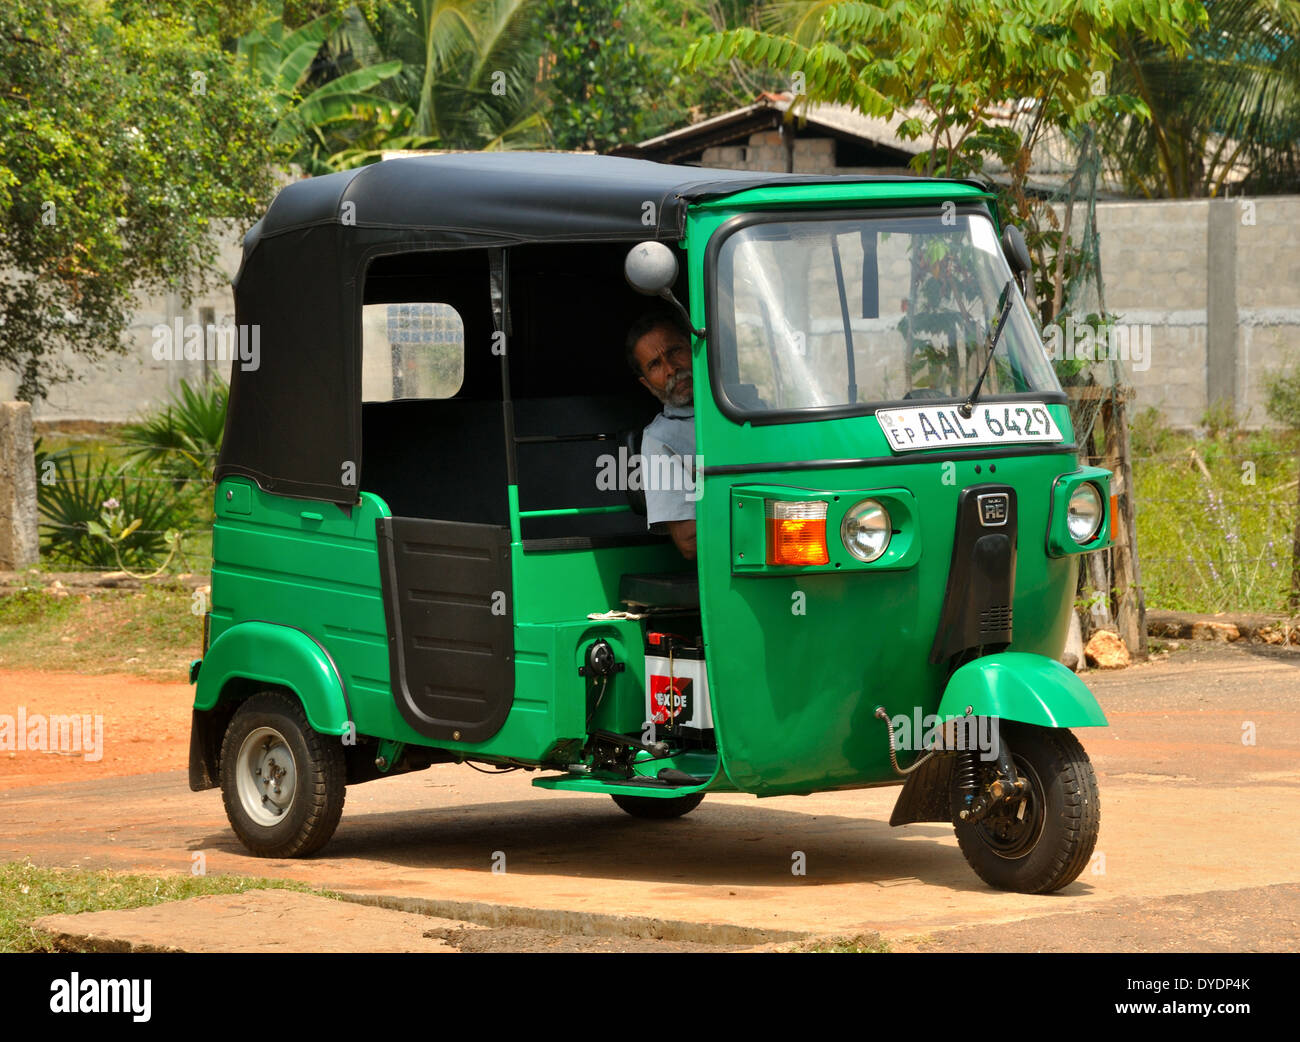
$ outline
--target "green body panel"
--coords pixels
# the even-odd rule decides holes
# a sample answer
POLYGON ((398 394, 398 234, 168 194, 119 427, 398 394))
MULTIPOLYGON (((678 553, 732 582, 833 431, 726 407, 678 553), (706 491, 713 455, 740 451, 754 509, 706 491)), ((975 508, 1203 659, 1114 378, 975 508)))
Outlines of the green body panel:
MULTIPOLYGON (((797 575, 840 570, 887 570, 909 568, 920 559, 922 548, 915 499, 907 489, 835 490, 810 489, 788 485, 745 485, 731 487, 730 521, 731 525, 731 568, 736 573, 774 575, 797 575), (764 508, 767 499, 786 501, 822 500, 827 503, 826 523, 828 560, 825 564, 801 566, 767 563, 765 555, 766 539, 764 508), (865 562, 851 554, 837 536, 846 514, 862 501, 869 498, 881 503, 889 513, 893 534, 884 553, 874 561, 865 562)), ((808 480, 806 473, 796 480, 808 480)))
MULTIPOLYGON (((216 678, 210 660, 226 634, 259 623, 302 631, 298 637, 326 648, 342 680, 357 731, 389 737, 412 737, 387 694, 389 665, 386 628, 379 583, 375 520, 389 513, 382 499, 365 493, 348 515, 338 505, 280 497, 263 491, 247 478, 230 476, 216 488, 210 631, 211 646, 200 675, 200 698, 216 678), (384 690, 388 708, 381 708, 365 693, 384 690)), ((227 678, 242 676, 295 685, 294 665, 250 653, 231 658, 227 678), (272 662, 284 673, 273 677, 272 662)))
POLYGON ((589 728, 639 733, 644 719, 644 662, 640 624, 634 621, 593 621, 585 616, 618 608, 618 587, 622 574, 659 572, 682 567, 674 548, 661 545, 609 547, 603 549, 526 552, 517 538, 512 545, 516 658, 514 706, 500 733, 474 747, 447 743, 447 747, 473 749, 481 754, 542 763, 585 743, 589 728), (612 676, 603 696, 596 684, 578 674, 588 647, 598 639, 607 639, 625 670, 612 676))
POLYGON ((1111 507, 1109 493, 1110 472, 1100 468, 1083 466, 1073 473, 1061 476, 1053 490, 1052 523, 1048 529, 1047 552, 1054 557, 1087 552, 1108 545, 1111 522, 1111 507), (1102 490, 1103 517, 1095 539, 1081 545, 1075 541, 1062 521, 1066 516, 1069 500, 1077 488, 1085 482, 1092 482, 1102 490))
MULTIPOLYGON (((898 780, 889 763, 887 725, 873 714, 879 705, 892 714, 937 711, 948 679, 946 667, 928 662, 947 586, 959 493, 968 485, 998 481, 1018 490, 1018 537, 1012 650, 1056 659, 1065 644, 1077 576, 1078 556, 1049 557, 1046 550, 1053 487, 1060 475, 1078 470, 1068 409, 1061 403, 1047 406, 1066 439, 1060 451, 1000 458, 966 458, 973 450, 893 454, 874 415, 766 425, 739 424, 722 415, 712 398, 704 342, 693 342, 697 449, 705 465, 703 496, 697 506, 698 557, 709 682, 720 757, 729 780, 740 790, 771 795, 868 786, 898 780), (792 569, 789 575, 736 571, 730 517, 736 486, 794 486, 823 493, 905 490, 913 502, 920 550, 898 569, 792 569), (763 464, 860 459, 875 462, 820 469, 763 469, 763 464), (710 473, 713 467, 754 467, 743 474, 710 473)), ((733 215, 740 197, 728 198, 727 205, 693 210, 688 232, 693 322, 705 326, 706 273, 699 262, 714 231, 733 215)), ((954 197, 955 186, 918 186, 911 192, 937 200, 954 197)), ((1042 698, 1074 705, 1074 689, 1054 684, 1042 698)), ((838 528, 828 523, 828 544, 839 543, 838 528)))
POLYGON ((1066 728, 1107 725, 1107 720, 1095 697, 1079 677, 1058 661, 1038 655, 1018 653, 1003 653, 981 657, 959 668, 952 674, 937 713, 939 717, 988 716, 1054 728, 1066 728))
MULTIPOLYGON (((639 732, 645 716, 643 686, 644 663, 638 622, 590 622, 586 614, 617 608, 619 579, 626 572, 660 572, 683 566, 673 547, 659 544, 584 551, 525 552, 519 539, 512 544, 513 597, 517 680, 511 712, 499 732, 483 743, 433 742, 414 731, 402 717, 392 696, 387 630, 381 592, 375 522, 390 513, 382 499, 364 491, 349 515, 336 505, 291 499, 267 493, 245 478, 228 478, 217 487, 210 650, 201 670, 198 709, 210 708, 218 696, 209 685, 238 677, 283 684, 301 693, 298 676, 306 668, 289 654, 270 656, 250 645, 240 654, 231 643, 226 666, 211 661, 225 635, 258 622, 293 636, 298 645, 326 648, 340 675, 358 735, 417 745, 433 745, 480 758, 538 763, 567 759, 586 741, 588 711, 597 710, 590 726, 639 732), (588 645, 600 637, 609 640, 627 671, 616 675, 597 708, 598 691, 577 673, 588 645)), ((322 721, 322 733, 342 733, 337 722, 322 721)))
POLYGON ((231 681, 243 679, 289 687, 302 702, 310 725, 321 734, 342 735, 348 732, 349 715, 343 684, 327 654, 313 639, 301 631, 285 625, 254 621, 227 627, 211 645, 199 671, 194 708, 207 711, 217 705, 231 681))
MULTIPOLYGON (((774 186, 752 189, 695 204, 690 211, 693 217, 707 219, 713 212, 724 211, 728 217, 738 210, 749 211, 775 207, 800 209, 841 205, 864 206, 878 205, 905 206, 917 201, 939 200, 970 201, 995 197, 973 185, 950 182, 939 183, 919 180, 906 182, 819 184, 803 186, 774 186)), ((695 239, 688 229, 691 250, 696 248, 695 239)))

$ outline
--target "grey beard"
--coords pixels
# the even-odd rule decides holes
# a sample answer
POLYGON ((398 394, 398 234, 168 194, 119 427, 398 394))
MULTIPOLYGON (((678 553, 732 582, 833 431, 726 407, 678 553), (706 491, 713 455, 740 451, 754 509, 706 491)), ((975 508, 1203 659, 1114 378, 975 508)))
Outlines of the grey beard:
POLYGON ((670 386, 666 386, 663 391, 654 390, 656 398, 663 404, 682 407, 693 403, 693 385, 682 399, 678 390, 684 381, 678 380, 670 386))

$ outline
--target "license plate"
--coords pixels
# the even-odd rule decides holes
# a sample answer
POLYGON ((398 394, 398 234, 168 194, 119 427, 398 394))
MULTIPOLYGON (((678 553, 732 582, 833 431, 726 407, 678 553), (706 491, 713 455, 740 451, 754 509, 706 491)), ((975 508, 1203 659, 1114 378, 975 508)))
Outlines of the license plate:
POLYGON ((1064 439, 1043 403, 1010 403, 976 404, 969 419, 961 416, 958 405, 880 409, 875 414, 894 452, 954 447, 1035 442, 1058 442, 1064 439))

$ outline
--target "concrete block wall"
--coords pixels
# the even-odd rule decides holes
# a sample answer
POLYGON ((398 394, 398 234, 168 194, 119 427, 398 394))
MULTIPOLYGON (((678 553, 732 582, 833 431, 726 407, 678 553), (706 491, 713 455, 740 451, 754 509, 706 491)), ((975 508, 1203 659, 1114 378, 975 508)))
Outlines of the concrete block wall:
POLYGON ((1279 196, 1250 199, 1103 202, 1096 205, 1106 307, 1125 323, 1151 326, 1151 365, 1144 371, 1128 366, 1138 408, 1154 405, 1173 426, 1197 426, 1212 405, 1230 403, 1239 421, 1250 428, 1271 425, 1265 406, 1269 375, 1300 360, 1300 196, 1279 196))
MULTIPOLYGON (((721 146, 708 148, 704 151, 701 162, 703 166, 746 170, 785 172, 786 168, 786 147, 778 130, 751 133, 747 144, 743 146, 721 146)), ((794 150, 794 173, 821 173, 828 174, 836 172, 834 143, 833 139, 796 138, 794 150)))
MULTIPOLYGON (((1208 205, 1206 200, 1110 202, 1098 203, 1097 216, 1105 306, 1125 324, 1152 327, 1149 368, 1128 365, 1128 378, 1135 387, 1137 409, 1156 406, 1170 423, 1180 426, 1198 425, 1207 408, 1207 319, 1208 269, 1206 248, 1208 205)), ((1085 213, 1077 206, 1072 225, 1072 237, 1077 241, 1085 213)))
MULTIPOLYGON (((138 418, 145 412, 169 400, 171 393, 179 389, 182 378, 193 384, 201 380, 205 370, 203 361, 179 359, 160 361, 153 357, 154 327, 161 324, 171 327, 178 318, 185 324, 199 324, 205 308, 210 309, 214 325, 234 324, 234 299, 229 280, 237 272, 242 254, 242 237, 228 225, 219 232, 219 265, 224 279, 210 290, 196 296, 185 308, 177 295, 138 295, 134 317, 125 337, 128 347, 126 355, 113 355, 93 364, 83 359, 69 359, 79 375, 75 381, 54 387, 47 399, 33 404, 32 419, 38 421, 70 420, 125 421, 138 418)), ((13 373, 0 369, 0 403, 14 398, 18 381, 13 373)), ((208 365, 224 379, 230 379, 230 363, 208 365)))
POLYGON ((1235 390, 1239 414, 1249 409, 1248 424, 1268 422, 1264 411, 1267 373, 1300 362, 1300 196, 1287 196, 1244 200, 1253 206, 1242 207, 1242 200, 1228 200, 1221 204, 1231 213, 1237 242, 1234 253, 1237 321, 1235 348, 1235 390))

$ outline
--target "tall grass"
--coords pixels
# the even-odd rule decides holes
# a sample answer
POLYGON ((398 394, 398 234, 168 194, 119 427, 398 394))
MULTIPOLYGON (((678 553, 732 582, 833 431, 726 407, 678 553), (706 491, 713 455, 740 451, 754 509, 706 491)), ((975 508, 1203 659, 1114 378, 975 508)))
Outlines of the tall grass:
POLYGON ((1216 423, 1206 435, 1177 434, 1162 427, 1150 409, 1135 420, 1132 429, 1134 487, 1139 557, 1147 608, 1213 613, 1223 611, 1284 612, 1290 587, 1292 531, 1296 520, 1299 438, 1295 433, 1274 431, 1244 432, 1216 423))

